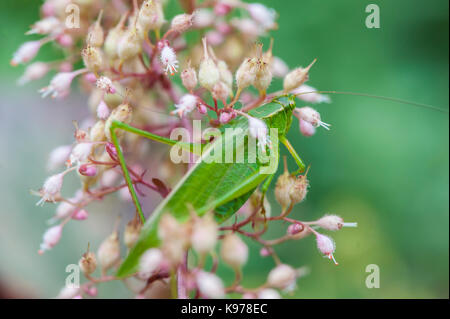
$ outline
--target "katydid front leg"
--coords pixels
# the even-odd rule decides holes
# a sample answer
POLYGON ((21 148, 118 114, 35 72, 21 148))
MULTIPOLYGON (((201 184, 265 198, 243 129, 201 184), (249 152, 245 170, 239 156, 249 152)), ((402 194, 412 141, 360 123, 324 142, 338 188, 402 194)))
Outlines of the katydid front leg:
POLYGON ((302 160, 293 147, 287 139, 286 137, 282 136, 279 139, 285 146, 288 150, 296 162, 298 166, 298 170, 297 170, 291 174, 294 175, 296 175, 305 171, 305 166, 302 160))
POLYGON ((121 129, 128 132, 133 133, 146 138, 172 146, 176 145, 189 151, 197 155, 201 155, 201 153, 205 145, 201 144, 189 143, 181 142, 167 138, 154 134, 148 132, 134 127, 122 122, 118 121, 113 121, 110 127, 110 131, 112 142, 116 148, 120 165, 134 204, 139 215, 142 223, 145 223, 145 218, 131 178, 124 157, 123 153, 120 147, 117 135, 115 132, 116 129, 121 129))

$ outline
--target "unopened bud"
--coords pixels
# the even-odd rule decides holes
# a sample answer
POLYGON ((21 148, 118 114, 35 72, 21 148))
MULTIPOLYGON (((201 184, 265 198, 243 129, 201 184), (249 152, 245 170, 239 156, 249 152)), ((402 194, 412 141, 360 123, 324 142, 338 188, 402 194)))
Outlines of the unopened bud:
POLYGON ((120 39, 118 43, 117 49, 119 58, 123 61, 127 60, 136 56, 141 52, 141 41, 137 33, 137 31, 134 27, 130 27, 123 35, 120 39))
POLYGON ((295 235, 303 231, 305 227, 298 223, 294 223, 290 225, 289 225, 287 229, 287 234, 290 235, 295 235))
POLYGON ((314 60, 309 66, 305 68, 301 68, 301 67, 295 69, 289 73, 285 76, 283 85, 285 93, 286 92, 290 92, 290 91, 299 87, 305 82, 308 80, 309 76, 309 71, 311 67, 312 67, 316 60, 314 60))
POLYGON ((139 11, 137 22, 138 27, 144 30, 144 31, 160 29, 165 22, 163 10, 162 5, 160 0, 147 0, 143 2, 143 3, 139 11))
POLYGON ((171 24, 171 29, 180 33, 182 33, 189 29, 193 24, 194 16, 194 14, 179 14, 172 19, 171 24))
POLYGON ((87 164, 83 164, 79 166, 78 171, 81 175, 86 176, 92 177, 96 175, 97 173, 97 169, 95 165, 87 164))
POLYGON ((293 183, 289 191, 289 194, 290 198, 294 204, 298 203, 302 201, 303 201, 307 194, 309 183, 307 179, 307 175, 306 174, 303 176, 299 176, 295 178, 294 177, 293 183))
POLYGON ((281 264, 276 267, 272 269, 268 276, 267 282, 269 286, 275 288, 284 289, 294 284, 295 284, 297 274, 295 269, 288 265, 284 264, 281 264))
POLYGON ((156 272, 159 271, 164 261, 163 253, 159 249, 155 248, 151 248, 145 252, 141 257, 139 263, 139 269, 138 276, 142 279, 147 279, 156 272))
POLYGON ((291 202, 291 198, 289 194, 291 188, 293 184, 293 178, 286 169, 283 174, 279 176, 279 177, 276 183, 275 190, 275 197, 277 201, 281 206, 283 210, 289 206, 291 202))
POLYGON ((220 81, 214 85, 212 92, 213 98, 220 101, 226 101, 229 96, 231 95, 231 91, 230 89, 224 82, 220 81))
POLYGON ((200 85, 205 88, 212 92, 215 84, 219 82, 220 78, 220 73, 218 68, 212 58, 209 56, 206 38, 203 38, 204 55, 199 67, 199 72, 198 76, 200 85))
POLYGON ((217 242, 218 234, 217 224, 216 224, 212 215, 208 214, 203 217, 196 219, 194 222, 192 231, 191 240, 192 247, 200 254, 205 254, 213 250, 217 242))
POLYGON ((129 248, 133 247, 134 245, 137 241, 139 237, 142 226, 138 219, 134 219, 127 223, 127 224, 124 231, 124 235, 123 239, 126 246, 129 248))
POLYGON ((251 85, 253 85, 256 78, 257 71, 256 64, 256 59, 252 58, 246 58, 242 64, 241 64, 236 73, 236 81, 238 89, 243 89, 251 85))
POLYGON ((115 265, 119 261, 120 257, 120 246, 119 242, 118 233, 115 231, 104 240, 99 247, 97 254, 99 262, 103 271, 105 271, 115 265))
POLYGON ((281 297, 279 293, 274 289, 267 288, 262 290, 258 293, 258 298, 261 299, 281 299, 281 297))
POLYGON ((199 290, 202 296, 215 299, 219 298, 223 298, 225 294, 225 290, 221 279, 217 276, 215 274, 203 271, 199 271, 196 275, 196 282, 199 290))
POLYGON ((234 234, 229 234, 225 236, 222 242, 221 252, 221 256, 225 263, 236 269, 240 268, 247 262, 248 256, 248 247, 238 235, 234 234))
POLYGON ((334 215, 326 215, 321 218, 315 222, 313 222, 315 226, 316 225, 327 230, 335 231, 339 230, 343 227, 357 227, 357 223, 346 223, 340 216, 334 215))
POLYGON ((100 47, 103 45, 104 37, 104 32, 100 24, 103 12, 104 11, 101 11, 97 20, 90 28, 87 37, 88 44, 95 47, 100 47))
POLYGON ((89 251, 84 254, 83 255, 78 264, 83 273, 89 275, 93 273, 96 269, 97 265, 97 262, 96 257, 94 253, 89 251))
POLYGON ((40 246, 39 254, 41 254, 50 249, 54 247, 59 241, 61 239, 63 226, 62 225, 58 225, 50 228, 44 233, 43 237, 43 241, 40 246))
POLYGON ((196 73, 195 69, 189 66, 189 67, 184 70, 183 71, 181 74, 182 83, 185 88, 190 92, 192 92, 195 88, 196 87, 198 82, 196 73))
POLYGON ((95 73, 99 71, 102 68, 103 64, 103 60, 102 53, 100 49, 96 47, 88 45, 85 49, 83 49, 81 54, 85 65, 88 70, 95 73))
POLYGON ((80 221, 82 220, 86 220, 89 216, 88 212, 84 209, 82 209, 74 212, 72 216, 72 219, 80 221))

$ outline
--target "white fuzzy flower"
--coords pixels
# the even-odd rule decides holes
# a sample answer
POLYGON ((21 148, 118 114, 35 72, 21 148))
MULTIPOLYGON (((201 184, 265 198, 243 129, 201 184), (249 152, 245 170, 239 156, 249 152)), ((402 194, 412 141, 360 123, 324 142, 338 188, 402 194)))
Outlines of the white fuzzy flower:
POLYGON ((114 94, 116 91, 114 87, 113 86, 111 79, 105 76, 101 76, 96 82, 96 87, 108 93, 114 94))
POLYGON ((268 285, 272 287, 277 288, 283 289, 288 287, 294 285, 297 277, 297 273, 295 269, 288 265, 284 264, 280 264, 270 271, 267 281, 268 285))
POLYGON ((267 288, 262 290, 258 293, 258 298, 261 299, 281 299, 281 297, 279 293, 274 289, 267 288))
POLYGON ((33 59, 37 54, 39 50, 43 43, 42 41, 30 41, 22 44, 19 48, 13 55, 13 57, 11 61, 11 65, 16 66, 22 63, 26 63, 33 59))
POLYGON ((81 71, 76 71, 74 72, 62 72, 55 75, 51 81, 49 86, 43 88, 38 92, 42 94, 43 99, 48 96, 51 95, 52 98, 63 98, 67 96, 70 92, 70 87, 73 80, 81 71))
POLYGON ((303 120, 309 123, 315 127, 321 126, 327 130, 329 130, 330 124, 321 121, 321 119, 320 115, 317 111, 310 107, 306 106, 306 107, 299 108, 295 108, 294 111, 294 115, 303 120))
POLYGON ((275 27, 276 12, 272 9, 268 8, 265 6, 261 4, 257 3, 252 3, 247 6, 247 9, 252 18, 260 24, 266 29, 271 29, 275 27))
POLYGON ((338 264, 335 259, 333 254, 335 250, 335 244, 333 240, 329 237, 316 232, 315 234, 316 236, 316 240, 317 246, 320 252, 326 256, 331 260, 337 265, 339 265, 338 264))
POLYGON ((57 297, 55 298, 60 299, 72 299, 78 296, 80 292, 80 288, 75 287, 68 285, 70 286, 66 286, 61 289, 57 297))
POLYGON ((299 87, 291 91, 291 93, 297 95, 298 98, 304 101, 311 103, 330 103, 331 101, 329 97, 329 96, 317 93, 314 93, 318 90, 317 89, 308 85, 304 84, 299 87))
POLYGON ((24 74, 19 78, 18 83, 19 85, 23 85, 31 81, 40 79, 41 78, 47 74, 47 73, 50 69, 47 63, 40 62, 36 62, 34 63, 29 65, 25 70, 24 74))
POLYGON ((155 248, 151 248, 144 253, 141 257, 139 263, 139 269, 138 276, 142 279, 147 279, 154 273, 159 270, 163 262, 164 258, 162 253, 160 249, 155 248))
POLYGON ((43 242, 41 243, 39 253, 41 254, 47 250, 48 250, 54 247, 59 241, 62 235, 62 231, 63 227, 61 225, 57 225, 50 228, 44 233, 43 238, 43 242))
POLYGON ((41 198, 37 203, 36 205, 43 205, 44 202, 53 202, 59 197, 61 188, 62 188, 64 176, 65 172, 54 175, 53 175, 47 178, 41 190, 40 191, 41 198))
POLYGON ((276 56, 275 55, 272 59, 271 66, 271 70, 274 77, 282 78, 286 76, 289 72, 289 68, 287 64, 280 58, 276 56))
POLYGON ((268 130, 266 125, 262 120, 252 117, 248 116, 249 124, 249 132, 252 137, 258 140, 258 148, 259 146, 264 153, 267 145, 270 147, 270 141, 268 138, 268 130))
POLYGON ((70 164, 72 165, 77 163, 81 163, 86 161, 91 153, 93 145, 92 143, 78 143, 72 150, 71 154, 70 155, 70 164))
POLYGON ((216 299, 224 297, 225 293, 224 287, 221 279, 217 276, 215 274, 203 271, 199 271, 196 276, 196 283, 201 294, 206 297, 216 299))
POLYGON ((53 170, 62 165, 68 160, 71 153, 72 147, 71 145, 63 145, 58 147, 57 147, 50 152, 49 157, 47 164, 47 169, 49 170, 53 170))
POLYGON ((190 112, 194 110, 198 102, 198 100, 197 96, 190 94, 186 94, 181 98, 179 103, 175 105, 176 109, 176 110, 171 113, 176 113, 181 117, 185 114, 190 112))
POLYGON ((172 75, 178 71, 178 67, 179 63, 175 52, 170 46, 166 45, 161 51, 160 59, 162 63, 164 66, 166 74, 169 73, 172 75))
POLYGON ((316 225, 320 227, 325 229, 334 231, 339 230, 343 227, 357 227, 357 223, 344 222, 344 221, 340 216, 334 215, 326 215, 313 223, 316 225))
POLYGON ((26 35, 35 34, 48 34, 52 33, 53 34, 61 30, 61 24, 60 20, 55 17, 51 16, 38 21, 34 24, 28 32, 26 32, 26 35))

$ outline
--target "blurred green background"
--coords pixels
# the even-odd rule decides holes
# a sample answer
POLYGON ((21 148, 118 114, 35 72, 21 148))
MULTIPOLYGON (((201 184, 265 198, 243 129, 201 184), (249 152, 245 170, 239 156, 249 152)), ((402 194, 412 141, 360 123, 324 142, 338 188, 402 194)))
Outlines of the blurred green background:
MULTIPOLYGON (((330 234, 337 243, 336 258, 341 264, 337 267, 319 255, 312 237, 282 245, 277 250, 282 260, 295 266, 309 266, 311 274, 299 280, 297 293, 286 297, 313 298, 449 298, 449 181, 448 114, 385 101, 351 96, 331 96, 333 103, 318 106, 324 121, 333 124, 331 132, 320 129, 314 138, 301 138, 296 126, 291 129, 290 138, 303 159, 312 166, 310 174, 311 186, 307 201, 295 208, 293 217, 311 221, 327 213, 339 214, 347 221, 358 221, 359 227, 330 234), (378 290, 365 287, 365 269, 370 263, 380 266, 381 286, 378 290)), ((29 0, 2 0, 0 4, 1 39, 0 62, 0 192, 1 196, 0 223, 0 290, 2 296, 53 297, 64 284, 66 264, 76 263, 85 248, 88 239, 95 248, 111 230, 117 214, 131 208, 110 197, 105 206, 95 204, 90 209, 91 217, 83 223, 73 222, 69 224, 59 245, 43 256, 36 254, 42 234, 47 227, 45 222, 54 213, 54 206, 35 207, 36 198, 29 194, 29 189, 38 189, 47 175, 45 167, 48 152, 58 145, 71 143, 72 139, 72 120, 81 120, 87 112, 86 97, 74 94, 66 101, 41 100, 36 91, 48 82, 48 78, 21 88, 14 84, 23 71, 23 67, 13 68, 8 65, 11 55, 26 38, 23 34, 31 23, 38 19, 38 7, 41 1, 29 0)), ((261 1, 279 12, 279 30, 272 33, 275 39, 274 54, 283 58, 290 66, 305 65, 315 58, 319 60, 312 70, 309 84, 323 90, 353 91, 402 98, 448 109, 448 31, 448 0, 424 1, 415 0, 380 1, 328 0, 292 0, 274 1, 261 1), (366 17, 365 8, 370 3, 379 4, 381 12, 381 29, 366 29, 364 22, 366 17)), ((251 259, 244 269, 246 284, 255 286, 262 283, 273 264, 272 260, 259 258, 257 245, 251 244, 251 259)), ((101 285, 100 297, 131 297, 121 283, 101 285)), ((273 238, 284 233, 286 226, 281 224, 271 229, 267 237, 273 238)), ((47 45, 38 57, 47 61, 56 53, 47 45)), ((219 271, 227 281, 231 280, 232 272, 225 267, 219 271)), ((64 186, 73 191, 79 184, 73 178, 64 186)), ((270 197, 274 211, 278 209, 271 192, 270 197)), ((280 81, 275 81, 272 88, 280 88, 280 81)))

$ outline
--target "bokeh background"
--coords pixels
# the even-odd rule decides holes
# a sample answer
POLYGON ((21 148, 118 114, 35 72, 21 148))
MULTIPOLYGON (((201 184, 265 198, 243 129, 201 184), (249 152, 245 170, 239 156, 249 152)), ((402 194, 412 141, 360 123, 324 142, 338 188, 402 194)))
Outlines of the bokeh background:
MULTIPOLYGON (((337 267, 318 254, 313 237, 279 246, 278 251, 282 260, 296 266, 309 266, 311 274, 299 280, 299 290, 289 298, 449 298, 449 181, 448 114, 391 102, 352 96, 331 96, 332 103, 318 106, 325 121, 333 124, 331 132, 321 130, 311 139, 302 138, 295 127, 290 131, 290 139, 305 161, 313 166, 310 173, 311 187, 307 201, 295 208, 294 217, 305 220, 316 219, 326 213, 338 214, 350 221, 357 221, 360 227, 331 234, 337 244, 336 257, 341 264, 337 267), (380 267, 381 285, 379 289, 368 289, 365 285, 367 264, 376 264, 380 267)), ((47 84, 49 78, 20 88, 15 83, 23 71, 23 67, 13 68, 8 64, 12 54, 26 38, 24 34, 30 24, 38 19, 38 7, 42 1, 28 0, 2 0, 0 4, 1 42, 0 61, 0 294, 4 297, 54 297, 64 284, 66 264, 76 263, 85 248, 88 239, 95 248, 110 231, 117 215, 130 208, 111 196, 104 205, 92 205, 90 218, 83 223, 73 222, 66 227, 62 241, 56 248, 40 257, 37 251, 46 222, 54 212, 54 206, 35 207, 36 197, 30 195, 29 189, 38 189, 47 175, 45 168, 47 155, 55 146, 72 142, 72 120, 81 120, 87 111, 86 98, 75 93, 66 101, 41 100, 36 91, 47 84)), ((304 65, 317 58, 309 84, 321 89, 359 92, 396 97, 448 109, 448 49, 448 0, 429 1, 425 4, 419 0, 376 1, 332 0, 286 0, 280 1, 260 0, 279 11, 279 30, 272 33, 275 39, 274 53, 284 59, 292 67, 304 65), (366 17, 365 8, 370 3, 379 4, 381 11, 381 29, 366 29, 364 22, 366 17)), ((257 245, 251 243, 250 262, 243 268, 247 285, 259 285, 273 266, 272 260, 259 258, 257 245)), ((120 282, 100 286, 101 297, 132 297, 120 282)), ((52 46, 45 46, 38 58, 48 61, 58 56, 52 46)), ((280 236, 286 229, 281 224, 270 230, 268 237, 280 236)), ((218 270, 227 281, 232 280, 232 272, 225 267, 218 270)), ((79 184, 73 179, 65 183, 65 189, 74 190, 79 184)), ((271 191, 270 197, 273 207, 277 207, 271 191)), ((274 81, 273 88, 281 87, 280 81, 274 81)), ((170 8, 174 14, 178 5, 173 4, 170 8)))

